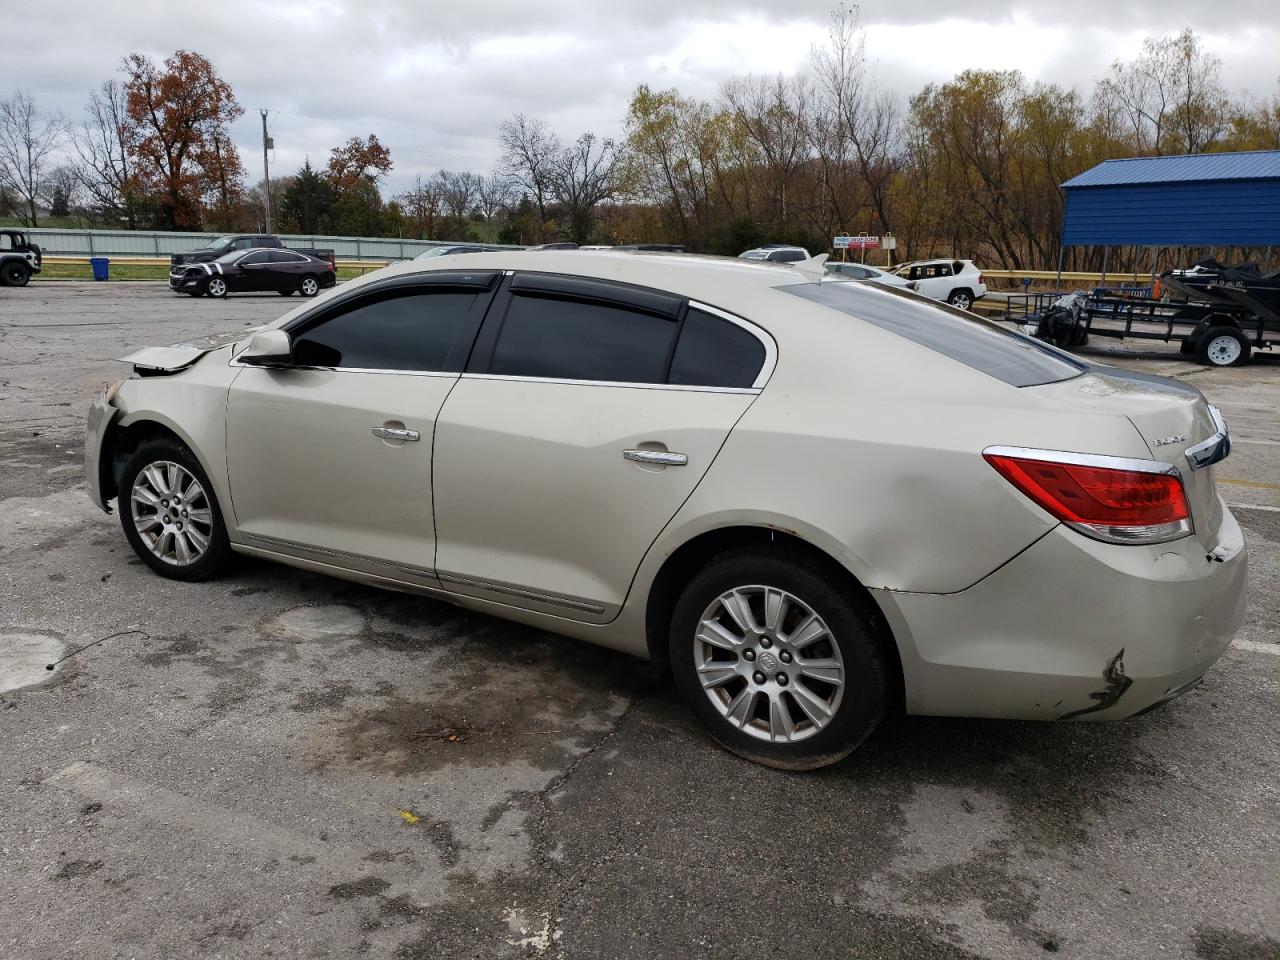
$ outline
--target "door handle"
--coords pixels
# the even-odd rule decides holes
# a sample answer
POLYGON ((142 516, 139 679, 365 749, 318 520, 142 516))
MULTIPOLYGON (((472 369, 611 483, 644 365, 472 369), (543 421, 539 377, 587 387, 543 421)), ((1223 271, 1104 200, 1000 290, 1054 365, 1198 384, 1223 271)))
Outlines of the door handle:
POLYGON ((371 432, 375 436, 385 440, 412 441, 417 441, 421 438, 419 432, 414 430, 383 427, 374 427, 371 432))
POLYGON ((664 466, 680 466, 687 465, 688 461, 687 455, 663 450, 637 449, 628 449, 623 451, 624 458, 633 462, 664 466))

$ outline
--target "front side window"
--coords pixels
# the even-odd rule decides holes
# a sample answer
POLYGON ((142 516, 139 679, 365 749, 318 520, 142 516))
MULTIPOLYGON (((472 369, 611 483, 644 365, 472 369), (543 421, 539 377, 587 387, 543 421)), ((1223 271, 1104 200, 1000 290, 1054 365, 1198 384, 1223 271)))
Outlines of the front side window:
POLYGON ((676 320, 619 306, 549 297, 516 294, 512 297, 497 339, 489 369, 492 374, 560 379, 640 383, 665 383, 667 362, 678 328, 676 320))
POLYGON ((294 363, 301 366, 429 372, 456 372, 462 367, 452 348, 469 329, 468 317, 481 293, 475 290, 447 290, 424 292, 418 288, 405 291, 393 291, 371 300, 363 300, 321 320, 293 338, 294 363))

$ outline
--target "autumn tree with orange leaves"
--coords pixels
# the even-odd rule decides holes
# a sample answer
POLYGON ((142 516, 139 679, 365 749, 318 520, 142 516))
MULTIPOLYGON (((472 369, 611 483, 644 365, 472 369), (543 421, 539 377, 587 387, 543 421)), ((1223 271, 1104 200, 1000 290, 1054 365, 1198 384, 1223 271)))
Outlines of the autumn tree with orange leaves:
POLYGON ((163 69, 141 53, 128 56, 121 67, 128 77, 125 86, 127 115, 137 127, 135 174, 142 189, 154 197, 158 205, 157 226, 189 229, 227 220, 243 195, 245 171, 229 133, 229 124, 244 114, 229 83, 219 77, 210 61, 196 52, 180 50, 164 60, 163 69))

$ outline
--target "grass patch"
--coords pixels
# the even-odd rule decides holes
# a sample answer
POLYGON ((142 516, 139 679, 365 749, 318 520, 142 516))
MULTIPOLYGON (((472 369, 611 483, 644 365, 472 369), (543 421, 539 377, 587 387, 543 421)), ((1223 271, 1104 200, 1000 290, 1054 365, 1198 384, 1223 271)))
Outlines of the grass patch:
MULTIPOLYGON (((139 280, 168 281, 168 264, 110 264, 109 273, 112 280, 139 280)), ((41 272, 32 276, 32 280, 93 280, 91 266, 87 263, 53 263, 45 262, 41 272)), ((337 279, 342 280, 353 279, 371 270, 349 267, 339 264, 337 270, 337 279)))

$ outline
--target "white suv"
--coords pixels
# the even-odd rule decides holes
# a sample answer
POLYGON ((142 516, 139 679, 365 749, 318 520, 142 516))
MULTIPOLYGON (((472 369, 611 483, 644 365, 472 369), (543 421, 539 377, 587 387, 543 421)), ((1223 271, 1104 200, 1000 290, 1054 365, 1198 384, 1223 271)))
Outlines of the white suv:
POLYGON ((920 294, 933 299, 944 301, 961 309, 970 309, 975 301, 985 296, 987 292, 984 277, 972 261, 964 260, 937 259, 911 262, 898 267, 897 276, 916 283, 916 291, 920 294))

